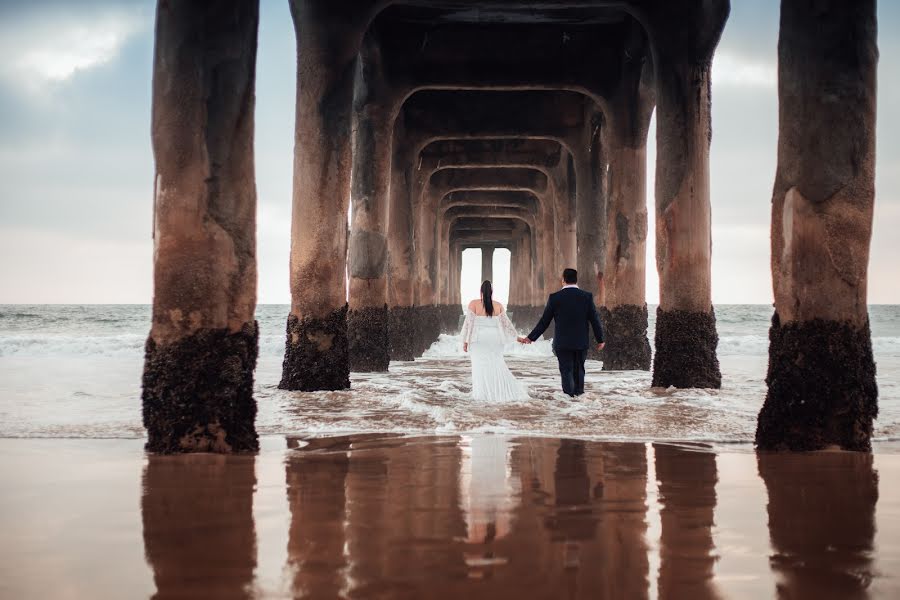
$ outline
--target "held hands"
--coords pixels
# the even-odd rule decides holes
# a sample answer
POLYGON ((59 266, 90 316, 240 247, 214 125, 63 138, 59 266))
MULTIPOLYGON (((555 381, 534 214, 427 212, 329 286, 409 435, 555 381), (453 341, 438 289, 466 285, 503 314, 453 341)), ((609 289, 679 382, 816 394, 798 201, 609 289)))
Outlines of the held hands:
POLYGON ((534 343, 529 338, 525 337, 518 337, 517 340, 519 343, 527 345, 534 343))

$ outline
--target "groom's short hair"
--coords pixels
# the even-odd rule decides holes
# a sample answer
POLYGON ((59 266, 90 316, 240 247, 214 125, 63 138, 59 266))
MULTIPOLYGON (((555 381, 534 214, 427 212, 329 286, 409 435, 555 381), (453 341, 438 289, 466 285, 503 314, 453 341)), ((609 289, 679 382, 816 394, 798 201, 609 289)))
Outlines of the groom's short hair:
POLYGON ((577 270, 570 268, 566 268, 563 272, 562 276, 565 283, 568 284, 577 284, 577 270))

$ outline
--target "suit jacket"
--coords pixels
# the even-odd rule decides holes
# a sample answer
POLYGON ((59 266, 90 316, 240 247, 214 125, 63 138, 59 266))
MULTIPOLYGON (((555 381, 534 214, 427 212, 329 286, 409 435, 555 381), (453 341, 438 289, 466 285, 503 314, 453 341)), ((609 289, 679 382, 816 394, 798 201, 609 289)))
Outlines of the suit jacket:
POLYGON ((554 349, 569 350, 586 350, 589 346, 589 338, 588 325, 592 328, 598 344, 604 341, 602 326, 594 302, 592 294, 586 291, 574 287, 562 289, 550 295, 542 317, 534 329, 527 337, 535 342, 544 332, 554 319, 556 324, 553 345, 554 349))

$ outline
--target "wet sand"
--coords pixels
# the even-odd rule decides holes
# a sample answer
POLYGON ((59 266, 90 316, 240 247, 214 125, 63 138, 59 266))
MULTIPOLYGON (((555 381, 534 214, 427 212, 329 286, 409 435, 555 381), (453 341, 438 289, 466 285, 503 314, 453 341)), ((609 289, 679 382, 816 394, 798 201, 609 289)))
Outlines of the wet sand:
POLYGON ((258 456, 145 456, 141 440, 0 439, 0 598, 291 598, 900 598, 900 455, 833 453, 775 455, 697 445, 621 443, 491 435, 422 437, 362 435, 312 439, 267 437, 258 456))

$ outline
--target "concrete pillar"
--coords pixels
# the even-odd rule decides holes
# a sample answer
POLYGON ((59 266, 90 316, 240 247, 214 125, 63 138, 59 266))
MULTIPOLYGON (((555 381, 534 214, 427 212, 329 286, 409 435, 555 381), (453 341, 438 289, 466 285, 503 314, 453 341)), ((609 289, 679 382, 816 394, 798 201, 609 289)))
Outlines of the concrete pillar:
POLYGON ((493 257, 495 248, 492 246, 481 246, 481 281, 493 281, 493 257))
POLYGON ((522 298, 524 294, 527 283, 523 267, 523 236, 513 242, 510 251, 510 277, 508 307, 519 306, 524 304, 522 298))
POLYGON ((606 341, 602 356, 604 370, 649 370, 651 365, 651 350, 647 334, 648 316, 646 301, 646 247, 647 225, 646 172, 646 137, 655 100, 654 88, 646 43, 643 34, 638 34, 638 39, 630 44, 619 87, 610 99, 603 139, 607 152, 609 169, 607 176, 607 235, 605 263, 602 282, 603 304, 600 310, 606 341))
POLYGON ((593 293, 598 304, 599 280, 604 267, 605 239, 605 209, 606 201, 604 192, 605 170, 605 155, 601 141, 601 116, 595 113, 586 124, 584 147, 575 151, 573 156, 576 176, 576 191, 577 269, 579 273, 579 288, 593 293))
MULTIPOLYGON (((390 360, 412 361, 423 352, 439 337, 441 328, 440 317, 433 307, 415 306, 415 275, 413 269, 415 249, 413 239, 413 209, 411 199, 412 167, 412 151, 406 140, 403 118, 396 118, 394 122, 392 147, 390 197, 388 213, 388 235, 387 239, 388 257, 387 271, 389 284, 387 289, 389 332, 390 360)), ((433 304, 433 295, 429 292, 428 305, 433 304)))
POLYGON ((728 11, 728 1, 706 3, 704 8, 681 1, 668 7, 676 21, 664 22, 655 30, 657 106, 656 221, 656 256, 660 285, 660 303, 657 314, 652 385, 656 387, 720 388, 721 376, 716 351, 718 341, 710 285, 711 251, 711 228, 709 174, 709 150, 711 137, 710 74, 712 55, 728 11), (697 12, 708 9, 709 15, 697 12))
MULTIPOLYGON (((388 296, 388 307, 401 306, 411 306, 415 304, 415 282, 414 261, 415 255, 414 240, 414 218, 412 198, 412 161, 411 148, 406 144, 403 123, 399 120, 395 120, 391 172, 390 203, 388 213, 388 273, 389 277, 388 296)), ((432 303, 430 297, 428 304, 432 303)))
POLYGON ((350 135, 355 68, 362 37, 370 17, 361 6, 367 2, 354 3, 353 9, 325 0, 292 0, 291 7, 297 38, 298 72, 295 130, 293 205, 291 237, 290 280, 292 300, 288 322, 281 388, 306 391, 347 389, 350 385, 348 356, 346 264, 347 248, 347 203, 350 196, 351 152, 350 135))
POLYGON ((867 305, 867 271, 874 201, 877 43, 875 0, 847 3, 836 1, 782 0, 779 45, 779 125, 778 166, 773 194, 771 240, 775 309, 770 334, 768 393, 759 417, 755 444, 764 449, 816 450, 835 446, 849 450, 869 450, 873 419, 877 416, 877 390, 867 305))
POLYGON ((389 364, 389 323, 387 305, 387 266, 388 254, 387 225, 391 175, 391 158, 394 118, 393 93, 385 81, 378 44, 370 34, 364 38, 357 65, 353 104, 354 119, 351 188, 351 225, 348 254, 349 264, 349 311, 347 321, 350 370, 361 372, 387 371, 389 364))
POLYGON ((558 251, 556 260, 545 264, 545 277, 541 285, 543 298, 558 289, 558 285, 563 269, 571 267, 578 268, 576 190, 577 186, 574 161, 570 152, 563 151, 559 166, 552 170, 555 176, 551 178, 556 194, 558 211, 557 226, 558 251))
POLYGON ((454 305, 461 305, 462 300, 461 283, 461 276, 462 254, 463 248, 458 245, 452 248, 451 259, 451 268, 450 279, 451 283, 450 294, 450 303, 454 305))
POLYGON ((154 452, 226 452, 258 449, 252 381, 258 353, 258 330, 254 315, 256 303, 256 197, 253 148, 255 67, 258 18, 258 1, 219 0, 206 3, 158 3, 153 76, 152 141, 156 166, 154 214, 154 292, 151 330, 145 348, 142 401, 144 425, 148 433, 147 450, 154 452))

